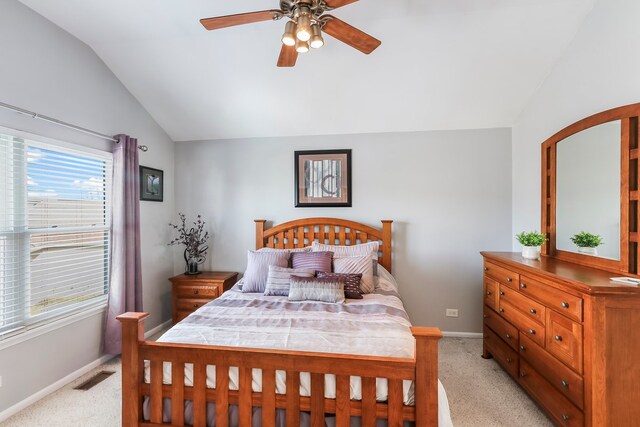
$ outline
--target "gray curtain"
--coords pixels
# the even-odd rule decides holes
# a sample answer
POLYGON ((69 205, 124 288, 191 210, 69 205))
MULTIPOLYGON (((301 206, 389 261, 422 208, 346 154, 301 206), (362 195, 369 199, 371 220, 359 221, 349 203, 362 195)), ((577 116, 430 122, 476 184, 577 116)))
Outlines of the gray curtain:
POLYGON ((142 311, 141 250, 140 246, 139 181, 139 168, 137 139, 124 135, 115 136, 119 141, 115 146, 113 156, 112 223, 110 259, 110 277, 108 303, 105 322, 104 343, 104 352, 108 354, 121 354, 121 327, 120 322, 116 320, 116 316, 129 311, 142 311))

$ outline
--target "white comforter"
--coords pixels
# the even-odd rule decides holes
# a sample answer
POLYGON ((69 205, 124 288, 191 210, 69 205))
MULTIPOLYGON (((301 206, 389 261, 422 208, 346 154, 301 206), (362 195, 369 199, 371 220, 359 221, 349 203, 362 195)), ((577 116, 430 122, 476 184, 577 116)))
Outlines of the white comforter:
MULTIPOLYGON (((347 300, 347 304, 333 304, 309 301, 299 302, 289 302, 286 297, 265 296, 261 294, 240 292, 240 283, 217 299, 199 309, 165 333, 158 341, 165 342, 322 352, 409 358, 414 356, 414 339, 409 329, 411 325, 397 292, 397 285, 393 277, 380 266, 380 279, 374 294, 366 294, 362 300, 347 300)), ((444 389, 439 382, 439 412, 440 426, 451 425, 448 403, 444 389)), ((414 405, 413 381, 403 381, 404 404, 414 405)), ((325 398, 335 398, 335 375, 325 375, 325 398)), ((378 402, 387 400, 387 380, 377 379, 376 392, 378 402)), ((359 377, 351 377, 351 399, 357 400, 361 399, 361 382, 359 377)), ((276 371, 276 393, 286 394, 286 377, 284 371, 276 371)), ((310 374, 302 373, 300 384, 300 395, 310 396, 310 374)), ((229 368, 229 388, 237 391, 239 377, 237 368, 229 368)), ((257 393, 262 389, 261 370, 254 368, 252 389, 257 393)), ((207 387, 215 387, 215 366, 207 366, 207 387)), ((193 379, 192 365, 185 364, 185 385, 191 386, 193 379)), ((165 363, 163 380, 166 385, 171 382, 171 363, 165 363)), ((149 382, 149 368, 145 365, 145 380, 149 382)))

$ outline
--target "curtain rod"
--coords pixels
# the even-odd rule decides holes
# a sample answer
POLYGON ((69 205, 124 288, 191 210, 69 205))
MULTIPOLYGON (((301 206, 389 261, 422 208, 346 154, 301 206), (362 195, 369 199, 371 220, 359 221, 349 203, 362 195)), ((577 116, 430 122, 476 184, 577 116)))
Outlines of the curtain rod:
MULTIPOLYGON (((93 136, 117 143, 119 142, 116 138, 78 126, 69 123, 44 115, 39 114, 25 109, 1 102, 0 103, 0 107, 25 115, 32 117, 34 119, 39 119, 54 124, 70 129, 74 130, 93 136)), ((144 152, 148 151, 148 147, 145 145, 141 145, 137 147, 144 152)))

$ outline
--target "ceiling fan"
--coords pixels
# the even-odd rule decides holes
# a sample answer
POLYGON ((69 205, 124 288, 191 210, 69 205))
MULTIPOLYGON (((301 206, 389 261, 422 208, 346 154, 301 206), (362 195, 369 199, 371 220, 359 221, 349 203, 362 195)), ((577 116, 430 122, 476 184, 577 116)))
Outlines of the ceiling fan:
POLYGON ((325 12, 353 3, 359 0, 280 0, 280 9, 238 14, 202 19, 200 21, 207 30, 215 30, 228 27, 270 20, 279 20, 285 17, 289 19, 285 26, 285 30, 282 39, 282 46, 279 58, 277 63, 278 67, 294 67, 299 53, 307 53, 311 48, 318 49, 324 45, 323 32, 366 54, 371 54, 382 42, 335 17, 325 12))

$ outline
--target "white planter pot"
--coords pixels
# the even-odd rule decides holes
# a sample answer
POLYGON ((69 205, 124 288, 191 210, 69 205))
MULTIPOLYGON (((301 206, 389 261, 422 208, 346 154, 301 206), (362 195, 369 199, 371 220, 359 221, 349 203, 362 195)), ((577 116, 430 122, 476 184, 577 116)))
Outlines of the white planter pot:
POLYGON ((584 254, 593 256, 597 256, 598 255, 597 248, 589 247, 579 247, 578 250, 578 252, 584 254))
POLYGON ((522 257, 526 259, 538 260, 540 257, 541 246, 523 246, 522 249, 522 257))

